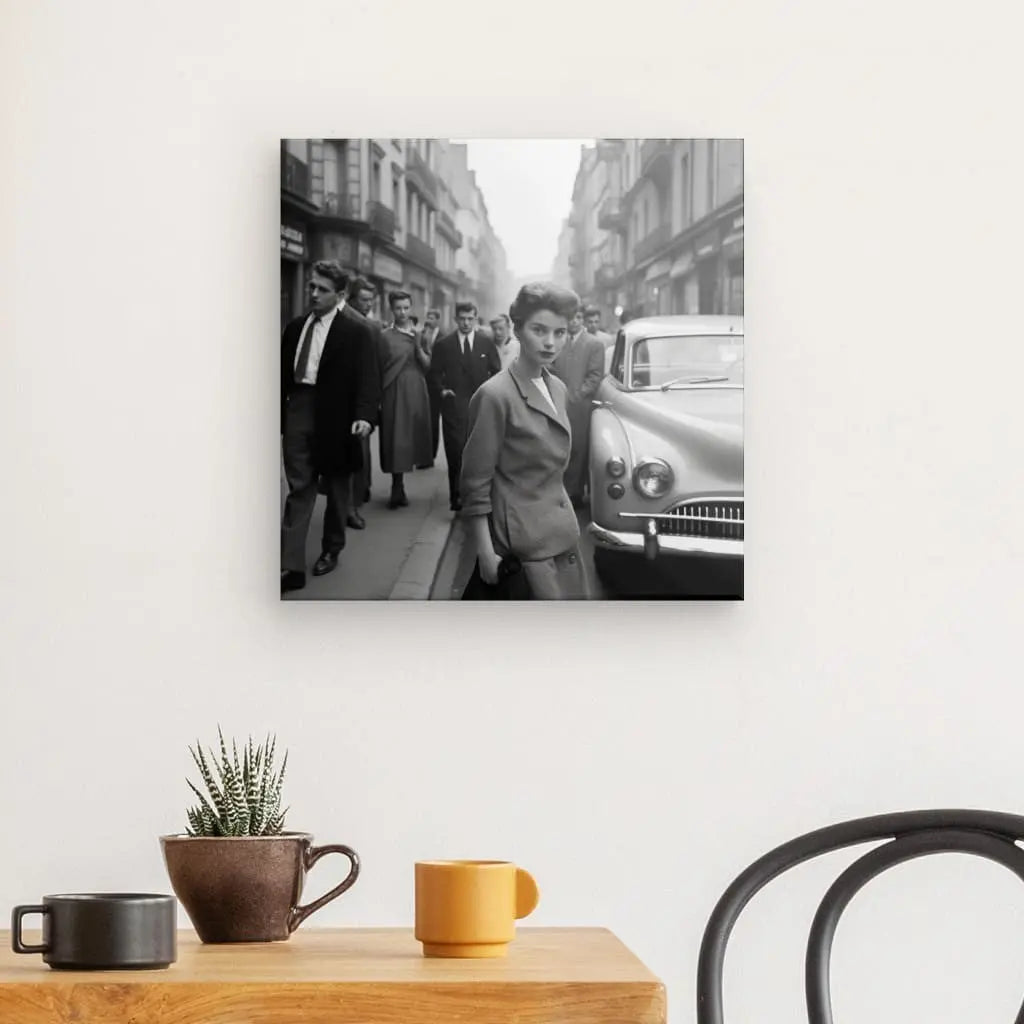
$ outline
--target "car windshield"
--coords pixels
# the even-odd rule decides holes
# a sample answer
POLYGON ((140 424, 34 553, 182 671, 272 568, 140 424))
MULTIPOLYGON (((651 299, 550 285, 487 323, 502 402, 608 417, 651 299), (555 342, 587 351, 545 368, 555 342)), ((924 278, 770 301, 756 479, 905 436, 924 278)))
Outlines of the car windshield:
POLYGON ((709 335, 705 336, 676 336, 641 339, 632 344, 631 388, 677 388, 708 386, 743 386, 743 337, 739 335, 709 335))

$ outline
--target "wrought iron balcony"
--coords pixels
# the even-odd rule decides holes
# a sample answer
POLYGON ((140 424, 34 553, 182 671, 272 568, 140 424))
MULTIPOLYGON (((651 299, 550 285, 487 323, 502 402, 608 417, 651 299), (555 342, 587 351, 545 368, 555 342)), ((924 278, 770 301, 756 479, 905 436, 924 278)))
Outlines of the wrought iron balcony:
POLYGON ((410 146, 407 151, 406 170, 406 177, 407 183, 411 181, 421 193, 433 201, 436 206, 437 200, 437 180, 427 163, 416 149, 410 146))
POLYGON ((409 234, 406 238, 405 248, 409 256, 418 262, 426 264, 432 267, 436 266, 436 254, 434 248, 421 239, 413 235, 409 234))
POLYGON ((393 241, 397 225, 394 211, 377 200, 369 200, 367 204, 367 215, 366 219, 372 231, 386 240, 393 241))
POLYGON ((456 227, 454 222, 448 213, 441 211, 438 215, 436 225, 437 231, 445 237, 451 243, 454 248, 460 248, 463 243, 463 235, 456 227))
POLYGON ((325 194, 322 212, 327 215, 350 220, 359 220, 358 202, 348 195, 330 192, 325 194))
POLYGON ((620 197, 613 197, 609 196, 602 203, 598 212, 598 227, 603 230, 623 232, 627 227, 628 219, 623 202, 620 197))
POLYGON ((311 190, 310 171, 308 165, 289 152, 284 149, 282 143, 281 158, 281 186, 283 190, 307 200, 311 200, 311 190))
POLYGON ((671 227, 667 224, 662 224, 651 232, 635 246, 635 260, 639 262, 654 254, 669 243, 671 235, 671 227))

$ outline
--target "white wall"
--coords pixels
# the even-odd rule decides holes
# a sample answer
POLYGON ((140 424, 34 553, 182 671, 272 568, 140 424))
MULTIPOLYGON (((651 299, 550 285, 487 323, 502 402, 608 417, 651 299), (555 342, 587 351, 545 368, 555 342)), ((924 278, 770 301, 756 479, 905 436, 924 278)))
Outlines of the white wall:
MULTIPOLYGON (((0 194, 4 534, 0 730, 0 909, 56 890, 166 886, 156 835, 182 827, 188 742, 222 724, 236 733, 274 729, 291 750, 291 825, 358 848, 366 866, 356 889, 315 918, 317 925, 409 924, 413 860, 437 855, 515 858, 536 873, 544 894, 535 924, 608 924, 669 984, 673 1024, 691 1021, 697 943, 717 894, 748 861, 793 834, 848 816, 928 805, 1021 809, 1022 428, 1019 288, 1020 190, 1014 186, 1013 31, 993 32, 983 11, 890 2, 791 5, 785 21, 755 4, 656 2, 636 39, 608 31, 616 12, 529 0, 503 29, 502 53, 467 90, 459 61, 439 59, 422 75, 425 36, 457 56, 447 25, 464 24, 468 50, 486 44, 470 0, 408 7, 396 35, 388 5, 92 2, 21 1, 2 6, 3 185, 0 194), (746 604, 520 608, 501 621, 488 608, 280 603, 277 599, 277 138, 380 135, 747 136, 750 534, 746 604), (382 38, 397 74, 378 75, 382 38), (955 124, 959 149, 931 148, 955 124), (569 39, 590 57, 567 61, 569 39)), ((880 1024, 1009 1020, 1020 997, 1024 888, 994 865, 944 857, 897 870, 856 901, 837 938, 837 1017, 880 1024)), ((803 937, 816 901, 845 857, 776 883, 739 924, 726 985, 730 1024, 800 1020, 803 937)))

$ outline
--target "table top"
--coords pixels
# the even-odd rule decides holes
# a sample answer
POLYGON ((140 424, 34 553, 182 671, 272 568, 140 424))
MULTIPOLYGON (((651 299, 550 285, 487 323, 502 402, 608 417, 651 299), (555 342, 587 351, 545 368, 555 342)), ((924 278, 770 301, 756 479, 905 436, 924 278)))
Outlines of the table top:
POLYGON ((70 972, 50 970, 39 955, 17 955, 10 950, 10 932, 0 932, 0 1020, 5 1024, 59 1024, 87 1021, 91 1024, 287 1024, 438 1024, 462 1018, 477 1024, 547 1024, 664 1024, 666 1017, 665 987, 609 930, 584 928, 520 928, 506 958, 482 960, 426 959, 410 929, 305 929, 299 929, 287 942, 203 946, 190 930, 178 933, 178 961, 168 969, 156 971, 70 972))

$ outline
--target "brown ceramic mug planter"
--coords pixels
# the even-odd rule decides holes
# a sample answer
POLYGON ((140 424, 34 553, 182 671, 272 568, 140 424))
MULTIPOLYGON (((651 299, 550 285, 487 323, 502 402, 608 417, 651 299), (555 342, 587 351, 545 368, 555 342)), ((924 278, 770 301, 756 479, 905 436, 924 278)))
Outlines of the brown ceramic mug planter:
POLYGON ((206 943, 284 941, 311 914, 348 890, 359 876, 359 858, 348 846, 336 844, 313 847, 311 834, 287 833, 267 836, 211 837, 176 835, 162 836, 160 841, 173 890, 182 903, 201 940, 206 943), (336 887, 306 906, 299 903, 307 870, 328 853, 343 853, 352 864, 348 876, 336 887))

